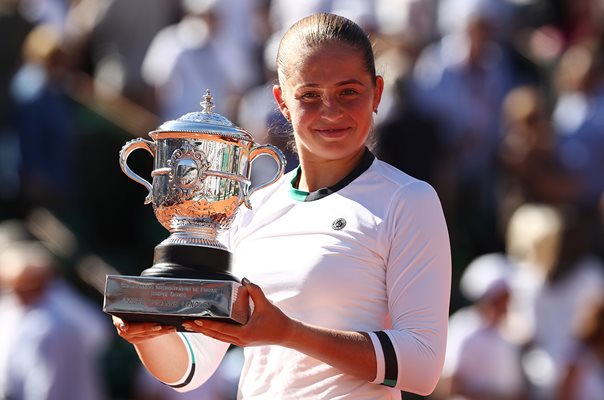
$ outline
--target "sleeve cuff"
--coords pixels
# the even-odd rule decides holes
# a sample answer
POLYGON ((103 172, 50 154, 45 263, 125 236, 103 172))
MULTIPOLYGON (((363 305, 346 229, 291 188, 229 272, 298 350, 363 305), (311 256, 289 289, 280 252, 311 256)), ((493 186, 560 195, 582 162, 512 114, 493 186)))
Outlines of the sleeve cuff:
MULTIPOLYGON (((397 387, 398 378, 399 364, 393 340, 389 333, 386 331, 378 331, 373 332, 379 344, 379 350, 374 340, 374 346, 376 350, 376 358, 378 362, 378 373, 374 382, 375 383, 391 387, 397 387)), ((372 342, 374 339, 372 336, 372 342)))
POLYGON ((377 368, 376 372, 376 376, 375 380, 370 383, 376 384, 382 384, 384 380, 385 368, 385 363, 383 350, 380 342, 377 336, 374 332, 366 332, 369 336, 372 342, 375 351, 377 368))
POLYGON ((183 378, 178 381, 171 383, 163 382, 167 385, 175 389, 181 388, 187 385, 191 382, 193 377, 195 373, 195 366, 196 366, 194 354, 190 343, 186 336, 186 334, 178 331, 178 334, 186 348, 188 353, 188 361, 189 367, 183 378))

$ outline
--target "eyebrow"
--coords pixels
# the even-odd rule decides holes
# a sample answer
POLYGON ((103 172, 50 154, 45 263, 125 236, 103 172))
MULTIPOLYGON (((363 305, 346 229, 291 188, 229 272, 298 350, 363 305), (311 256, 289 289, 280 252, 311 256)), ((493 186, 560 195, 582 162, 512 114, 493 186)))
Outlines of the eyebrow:
MULTIPOLYGON (((344 86, 350 84, 358 84, 364 86, 365 86, 362 82, 356 79, 350 79, 348 80, 342 81, 335 84, 335 86, 344 86)), ((300 88, 313 87, 319 87, 322 85, 315 83, 307 83, 299 86, 300 88)))

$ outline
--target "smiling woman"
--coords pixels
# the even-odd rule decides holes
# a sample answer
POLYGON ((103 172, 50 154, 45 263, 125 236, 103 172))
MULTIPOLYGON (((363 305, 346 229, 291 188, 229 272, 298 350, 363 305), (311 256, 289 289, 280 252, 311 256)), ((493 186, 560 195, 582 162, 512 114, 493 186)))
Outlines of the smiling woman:
POLYGON ((312 17, 301 20, 286 33, 278 49, 277 58, 279 84, 274 87, 273 92, 282 113, 293 124, 296 144, 301 164, 308 164, 304 171, 313 166, 319 169, 310 182, 307 174, 301 174, 299 187, 310 191, 333 185, 361 160, 372 125, 372 112, 376 111, 380 101, 384 86, 383 77, 376 76, 372 47, 364 32, 353 23, 342 17, 337 17, 327 14, 318 14, 312 17))
POLYGON ((274 88, 275 97, 283 114, 290 120, 295 128, 294 135, 301 164, 308 164, 307 160, 322 170, 323 174, 317 174, 318 181, 309 181, 303 173, 300 185, 309 191, 335 184, 361 159, 372 124, 372 112, 378 107, 383 89, 383 78, 370 75, 366 70, 362 54, 350 45, 331 40, 320 46, 310 48, 298 54, 296 59, 292 61, 297 67, 288 74, 282 74, 279 85, 274 88))
POLYGON ((182 392, 199 386, 212 375, 231 343, 245 348, 245 361, 239 385, 239 399, 401 399, 401 390, 427 395, 433 390, 439 378, 444 359, 451 279, 451 264, 448 234, 440 202, 432 187, 375 158, 365 145, 384 88, 383 78, 376 75, 371 43, 361 28, 348 19, 332 14, 315 14, 295 23, 283 37, 278 53, 279 84, 272 89, 280 111, 291 123, 301 165, 270 187, 253 193, 253 210, 242 209, 232 226, 220 239, 234 255, 233 273, 240 277, 254 305, 249 321, 244 326, 205 319, 182 323, 189 332, 177 333, 172 328, 149 324, 128 324, 114 317, 120 336, 134 344, 143 363, 158 379, 182 392))

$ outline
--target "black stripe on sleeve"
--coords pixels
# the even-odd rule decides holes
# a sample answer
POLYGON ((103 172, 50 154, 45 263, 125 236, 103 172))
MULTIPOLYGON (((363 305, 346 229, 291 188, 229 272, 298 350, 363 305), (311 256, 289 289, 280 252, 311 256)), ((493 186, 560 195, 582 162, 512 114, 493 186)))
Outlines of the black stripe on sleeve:
POLYGON ((174 388, 180 388, 185 386, 189 384, 191 381, 194 375, 195 371, 195 363, 193 363, 191 367, 191 370, 185 381, 179 384, 173 384, 175 385, 167 384, 166 385, 171 387, 174 388))
POLYGON ((389 337, 385 332, 381 331, 376 331, 375 333, 379 340, 384 354, 385 366, 385 372, 383 385, 395 387, 397 382, 398 376, 398 363, 396 353, 393 345, 389 337))

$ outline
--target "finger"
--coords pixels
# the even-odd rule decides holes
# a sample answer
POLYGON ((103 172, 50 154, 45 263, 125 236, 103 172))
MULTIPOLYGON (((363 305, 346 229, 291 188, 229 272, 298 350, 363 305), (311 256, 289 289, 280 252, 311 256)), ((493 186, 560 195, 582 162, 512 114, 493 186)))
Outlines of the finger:
POLYGON ((163 326, 160 330, 148 331, 144 331, 136 333, 118 331, 120 337, 133 344, 141 343, 141 342, 152 339, 156 337, 164 335, 170 333, 176 333, 176 328, 171 326, 163 326))
POLYGON ((113 324, 117 329, 119 333, 127 333, 131 335, 136 335, 141 333, 145 333, 161 331, 164 327, 162 325, 155 323, 134 323, 125 321, 118 317, 113 316, 113 324))
POLYGON ((234 339, 245 335, 245 330, 243 326, 223 322, 204 319, 200 319, 196 320, 191 320, 183 322, 183 327, 189 330, 205 334, 212 337, 217 336, 229 338, 233 338, 234 339))
POLYGON ((125 323, 121 318, 114 316, 112 316, 112 321, 114 326, 119 330, 125 331, 127 328, 125 323))
POLYGON ((211 329, 205 326, 201 326, 193 322, 184 322, 182 325, 186 330, 191 332, 200 333, 204 335, 220 341, 230 343, 239 346, 243 346, 243 341, 239 337, 229 333, 224 332, 219 330, 211 329))
POLYGON ((242 281, 243 286, 247 289, 250 297, 254 303, 256 307, 260 304, 268 301, 261 288, 257 285, 253 283, 246 278, 243 278, 242 281))
POLYGON ((204 319, 198 319, 196 320, 191 320, 183 322, 183 326, 186 324, 194 329, 200 329, 204 331, 211 332, 209 331, 225 334, 231 336, 236 336, 240 333, 241 329, 241 325, 236 325, 232 323, 227 323, 223 322, 204 319))
MULTIPOLYGON (((128 323, 126 327, 127 328, 127 332, 134 335, 139 334, 143 334, 157 332, 161 331, 165 328, 161 325, 156 323, 128 323)), ((168 328, 170 327, 165 327, 168 328)))

